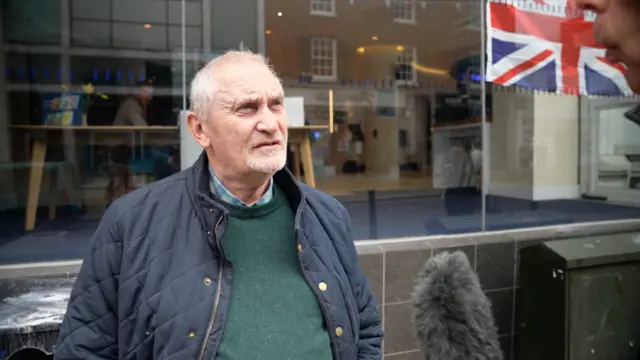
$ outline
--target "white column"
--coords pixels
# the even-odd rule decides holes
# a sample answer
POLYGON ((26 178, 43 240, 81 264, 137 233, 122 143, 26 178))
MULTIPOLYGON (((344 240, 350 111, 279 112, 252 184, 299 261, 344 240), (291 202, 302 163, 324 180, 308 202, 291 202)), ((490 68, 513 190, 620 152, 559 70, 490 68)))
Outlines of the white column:
POLYGON ((542 93, 534 94, 534 111, 535 135, 533 143, 534 156, 533 183, 533 200, 575 199, 580 197, 580 192, 578 175, 579 171, 579 97, 542 93))
POLYGON ((579 97, 513 89, 497 88, 493 93, 493 104, 490 149, 490 173, 491 179, 489 194, 531 200, 575 199, 579 197, 580 192, 578 180, 579 162, 579 97))
POLYGON ((487 192, 492 195, 531 200, 533 196, 533 158, 534 118, 534 102, 533 95, 498 86, 492 86, 492 122, 490 134, 491 141, 483 145, 486 152, 485 156, 489 156, 488 170, 490 177, 487 192))

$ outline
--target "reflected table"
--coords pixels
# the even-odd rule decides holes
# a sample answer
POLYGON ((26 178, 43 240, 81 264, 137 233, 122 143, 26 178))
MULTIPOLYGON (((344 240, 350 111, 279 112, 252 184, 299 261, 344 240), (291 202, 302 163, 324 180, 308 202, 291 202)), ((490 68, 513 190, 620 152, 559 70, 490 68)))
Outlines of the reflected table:
POLYGON ((304 172, 304 181, 308 186, 316 188, 316 185, 311 147, 310 134, 311 131, 327 130, 330 126, 302 126, 298 127, 288 127, 288 142, 293 148, 293 174, 299 179, 301 175, 300 164, 304 172))
MULTIPOLYGON (((14 131, 20 131, 28 133, 33 139, 31 150, 29 169, 29 179, 25 223, 25 231, 31 231, 35 228, 38 203, 43 182, 44 171, 47 165, 45 161, 48 142, 57 134, 72 132, 79 143, 92 143, 98 139, 107 143, 122 142, 123 135, 139 133, 141 139, 146 138, 147 143, 155 145, 170 145, 179 143, 179 128, 175 126, 65 126, 39 125, 12 125, 8 127, 14 131)), ((293 148, 293 170, 295 177, 300 178, 300 164, 304 171, 304 182, 311 187, 316 187, 311 148, 310 132, 329 129, 329 126, 301 126, 288 128, 289 143, 293 148)), ((56 203, 52 201, 49 205, 49 220, 55 219, 56 203)), ((51 177, 48 185, 51 189, 56 186, 55 177, 51 177)), ((134 139, 131 144, 135 145, 134 139)))
MULTIPOLYGON (((170 145, 179 143, 179 130, 177 126, 67 126, 42 125, 10 125, 9 129, 28 133, 33 139, 31 150, 29 169, 29 179, 25 223, 25 230, 30 231, 35 228, 37 208, 43 181, 44 171, 47 165, 45 161, 48 142, 57 134, 72 132, 79 143, 93 143, 95 140, 113 144, 122 142, 123 138, 129 137, 135 146, 135 139, 131 134, 139 133, 141 138, 146 138, 148 143, 155 145, 170 145)), ((49 220, 55 219, 56 204, 52 201, 49 205, 49 220)), ((51 177, 48 185, 51 189, 56 186, 55 177, 51 177)))

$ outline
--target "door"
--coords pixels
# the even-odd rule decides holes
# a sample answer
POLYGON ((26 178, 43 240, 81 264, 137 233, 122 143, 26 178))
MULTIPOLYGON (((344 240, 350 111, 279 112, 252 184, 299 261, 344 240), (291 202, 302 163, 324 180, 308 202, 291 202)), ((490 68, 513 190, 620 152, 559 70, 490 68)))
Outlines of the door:
POLYGON ((592 196, 605 197, 609 200, 614 202, 635 203, 640 204, 640 125, 631 121, 624 116, 625 112, 637 105, 637 100, 626 98, 599 98, 597 99, 587 99, 583 101, 581 122, 584 130, 581 141, 582 166, 587 170, 582 172, 583 191, 592 196))

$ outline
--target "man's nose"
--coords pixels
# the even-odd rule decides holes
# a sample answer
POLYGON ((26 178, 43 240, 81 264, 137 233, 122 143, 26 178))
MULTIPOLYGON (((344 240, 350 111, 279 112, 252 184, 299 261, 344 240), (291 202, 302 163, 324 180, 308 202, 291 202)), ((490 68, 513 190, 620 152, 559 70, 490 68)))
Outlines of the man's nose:
POLYGON ((258 130, 264 132, 271 134, 278 132, 278 117, 271 109, 267 108, 261 112, 260 116, 260 120, 257 127, 258 130))

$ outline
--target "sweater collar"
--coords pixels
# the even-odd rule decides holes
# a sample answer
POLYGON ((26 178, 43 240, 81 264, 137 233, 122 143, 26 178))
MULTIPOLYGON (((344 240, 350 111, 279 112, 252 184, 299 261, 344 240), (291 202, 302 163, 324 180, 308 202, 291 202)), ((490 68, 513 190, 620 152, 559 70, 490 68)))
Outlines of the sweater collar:
POLYGON ((209 163, 208 169, 210 177, 210 181, 209 185, 211 193, 218 198, 223 201, 229 204, 237 206, 258 206, 263 205, 269 202, 273 197, 273 181, 272 177, 269 181, 269 186, 267 190, 263 195, 255 204, 249 205, 243 201, 238 198, 227 189, 218 178, 209 163))

